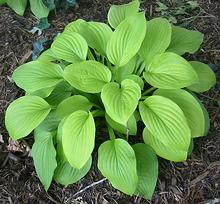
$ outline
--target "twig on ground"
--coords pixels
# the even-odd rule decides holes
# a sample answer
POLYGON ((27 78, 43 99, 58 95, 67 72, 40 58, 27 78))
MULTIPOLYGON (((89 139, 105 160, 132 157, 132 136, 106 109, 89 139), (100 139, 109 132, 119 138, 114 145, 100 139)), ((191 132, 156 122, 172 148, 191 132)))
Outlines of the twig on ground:
POLYGON ((104 178, 87 186, 73 195, 73 196, 70 197, 72 198, 67 199, 65 203, 69 203, 70 199, 73 198, 74 198, 80 194, 86 191, 86 190, 99 184, 102 183, 108 179, 106 178, 104 178))

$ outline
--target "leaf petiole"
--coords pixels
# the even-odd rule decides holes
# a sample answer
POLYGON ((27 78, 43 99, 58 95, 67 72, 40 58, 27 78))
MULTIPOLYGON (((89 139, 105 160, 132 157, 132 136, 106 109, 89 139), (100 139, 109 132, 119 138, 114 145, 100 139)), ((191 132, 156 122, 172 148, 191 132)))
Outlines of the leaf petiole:
POLYGON ((148 89, 141 95, 144 96, 150 93, 156 89, 156 87, 152 87, 148 89))

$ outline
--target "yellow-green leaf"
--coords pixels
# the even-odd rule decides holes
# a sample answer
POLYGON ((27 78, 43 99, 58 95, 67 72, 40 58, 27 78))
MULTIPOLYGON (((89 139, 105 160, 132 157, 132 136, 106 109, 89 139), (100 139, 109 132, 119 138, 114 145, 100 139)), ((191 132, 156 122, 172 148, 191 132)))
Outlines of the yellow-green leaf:
POLYGON ((163 96, 170 99, 174 102, 180 107, 184 114, 187 120, 189 126, 191 130, 191 135, 193 138, 201 136, 205 136, 206 132, 206 121, 204 113, 202 108, 200 104, 196 98, 193 95, 186 91, 181 89, 175 90, 167 90, 159 89, 154 92, 154 95, 158 95, 163 96))
POLYGON ((112 63, 118 67, 123 66, 128 63, 131 58, 134 57, 140 48, 146 32, 146 24, 145 13, 142 12, 132 16, 126 19, 117 27, 108 43, 107 48, 107 56, 111 63, 112 63))
POLYGON ((188 30, 184 28, 182 28, 178 26, 172 26, 172 31, 171 42, 168 48, 168 51, 173 52, 177 54, 182 55, 186 53, 190 53, 192 54, 196 52, 199 48, 203 41, 203 39, 204 35, 198 31, 188 30))
POLYGON ((31 93, 45 88, 49 88, 53 87, 62 81, 63 81, 63 72, 62 68, 58 65, 50 62, 40 61, 36 60, 38 61, 35 61, 29 62, 18 67, 14 72, 12 76, 13 80, 15 81, 16 85, 23 89, 27 92, 31 93))
POLYGON ((98 53, 105 56, 106 54, 106 50, 107 44, 113 33, 113 32, 109 26, 107 24, 99 22, 87 22, 81 31, 81 35, 85 38, 89 46, 96 50, 98 53))
POLYGON ((76 111, 79 110, 89 111, 91 109, 92 105, 89 100, 85 97, 80 95, 74 95, 64 100, 57 106, 56 113, 58 117, 62 119, 76 111))
POLYGON ((10 104, 6 111, 5 122, 5 124, 10 136, 14 139, 19 139, 26 136, 34 130, 46 117, 49 113, 51 109, 49 104, 43 99, 37 96, 25 96, 18 99, 17 99, 10 104))
POLYGON ((134 150, 137 162, 137 166, 138 182, 137 188, 135 192, 135 195, 142 196, 147 199, 151 200, 156 186, 158 175, 158 162, 157 157, 154 151, 148 145, 141 143, 139 143, 132 146, 134 150))
POLYGON ((44 18, 46 18, 48 15, 50 10, 47 7, 44 3, 43 0, 30 0, 30 6, 31 10, 35 16, 39 18, 39 19, 44 18))
POLYGON ((91 167, 92 162, 92 158, 91 156, 84 166, 80 169, 73 168, 68 162, 62 160, 58 162, 58 165, 54 173, 54 179, 59 183, 66 186, 70 184, 76 183, 78 181, 82 178, 87 174, 91 167))
POLYGON ((72 22, 68 24, 67 25, 64 30, 64 33, 68 33, 71 34, 75 32, 80 34, 84 25, 87 24, 85 23, 87 22, 82 19, 77 19, 77 20, 72 22))
POLYGON ((86 60, 87 53, 88 49, 88 46, 86 41, 80 34, 76 33, 72 32, 74 33, 64 33, 59 35, 52 44, 51 46, 51 50, 54 54, 56 58, 60 59, 73 63, 81 61, 86 60))
POLYGON ((135 0, 127 4, 119 5, 114 5, 110 7, 108 14, 108 21, 111 26, 111 27, 115 28, 125 19, 130 16, 137 14, 139 9, 140 4, 139 0, 135 0))
POLYGON ((167 20, 163 18, 156 18, 147 22, 147 28, 145 37, 139 52, 141 57, 144 59, 146 64, 149 64, 154 56, 158 54, 164 53, 168 47, 170 43, 171 39, 171 34, 172 28, 171 30, 171 25, 168 20, 167 20))
POLYGON ((65 68, 64 75, 65 80, 71 84, 74 87, 82 91, 89 93, 98 93, 102 91, 103 86, 109 82, 110 82, 111 78, 111 73, 109 69, 104 65, 96 61, 90 60, 86 61, 69 65, 65 68))
POLYGON ((195 71, 192 67, 189 62, 187 62, 184 58, 174 53, 169 52, 165 53, 159 54, 155 56, 154 57, 151 62, 146 68, 144 73, 144 77, 147 82, 153 86, 157 88, 166 89, 177 89, 181 88, 186 87, 194 83, 198 82, 198 77, 195 71))
POLYGON ((23 16, 27 3, 27 0, 7 0, 4 2, 6 2, 8 6, 12 9, 18 14, 22 16, 23 16))
POLYGON ((158 155, 166 159, 174 161, 181 161, 185 160, 187 156, 187 152, 190 144, 191 136, 191 132, 184 114, 178 105, 171 100, 167 98, 160 96, 149 96, 145 101, 140 103, 139 108, 140 113, 143 121, 146 126, 143 134, 145 143, 151 146, 155 151, 158 155))
POLYGON ((101 98, 103 103, 105 107, 106 113, 116 122, 121 124, 125 126, 127 126, 128 119, 129 119, 135 110, 138 104, 138 102, 141 96, 141 90, 138 84, 130 79, 125 79, 127 80, 122 81, 121 86, 117 83, 113 82, 106 84, 103 88, 101 94, 101 98))
POLYGON ((91 114, 91 113, 86 112, 81 110, 78 110, 73 113, 66 118, 62 127, 62 142, 64 153, 68 161, 74 168, 81 169, 86 163, 90 157, 92 152, 94 148, 95 136, 95 125, 94 120, 91 114))
POLYGON ((57 106, 60 102, 69 97, 70 97, 73 91, 73 87, 72 87, 65 81, 63 81, 57 85, 49 96, 46 98, 45 99, 49 104, 53 106, 57 106))
POLYGON ((32 148, 32 154, 36 171, 46 191, 49 189, 54 174, 54 170, 55 170, 57 166, 56 155, 56 151, 53 144, 53 137, 51 133, 49 132, 37 132, 39 133, 35 133, 35 141, 32 148))
POLYGON ((196 61, 191 61, 190 63, 192 67, 193 67, 197 74, 199 79, 198 83, 192 84, 191 86, 187 87, 190 90, 199 93, 207 91, 211 88, 216 84, 216 78, 215 74, 209 66, 203 63, 196 61))
POLYGON ((104 142, 99 148, 98 153, 98 167, 102 174, 110 181, 114 188, 118 189, 123 192, 129 195, 131 195, 135 192, 137 185, 138 179, 136 165, 136 160, 134 151, 127 141, 120 139, 114 139, 116 140, 108 141, 104 142))
POLYGON ((135 118, 134 113, 128 120, 127 127, 121 124, 116 122, 112 119, 106 114, 105 113, 105 117, 107 122, 111 127, 112 128, 120 133, 125 134, 132 135, 136 135, 137 131, 137 122, 135 118))

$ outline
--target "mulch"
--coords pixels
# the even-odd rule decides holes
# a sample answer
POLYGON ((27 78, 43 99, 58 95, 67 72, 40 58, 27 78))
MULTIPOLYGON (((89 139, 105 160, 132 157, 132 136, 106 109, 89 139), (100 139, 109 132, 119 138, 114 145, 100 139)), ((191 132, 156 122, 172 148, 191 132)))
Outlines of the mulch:
MULTIPOLYGON (((9 142, 7 132, 4 126, 4 114, 9 103, 24 93, 12 82, 10 77, 16 67, 30 59, 31 55, 33 42, 42 39, 46 37, 51 40, 61 31, 67 23, 79 18, 96 21, 105 21, 108 9, 112 3, 124 3, 129 1, 121 0, 117 1, 109 0, 105 1, 97 0, 81 0, 76 8, 67 11, 59 10, 50 16, 51 27, 43 32, 42 36, 33 35, 29 31, 37 21, 28 10, 26 11, 25 16, 21 17, 12 12, 8 7, 0 7, 0 136, 3 136, 4 144, 0 139, 0 203, 27 204, 74 203, 78 204, 91 203, 103 204, 112 203, 135 203, 139 204, 152 203, 167 204, 174 203, 188 204, 199 203, 220 203, 220 111, 214 99, 220 98, 220 85, 219 81, 212 90, 199 96, 207 108, 210 115, 211 123, 211 128, 208 136, 203 138, 196 139, 193 153, 185 162, 177 163, 166 161, 160 158, 160 170, 158 182, 155 194, 151 203, 139 197, 129 197, 111 187, 107 180, 91 188, 76 196, 75 193, 94 182, 103 178, 96 166, 95 162, 90 172, 86 177, 76 184, 65 187, 61 186, 53 182, 47 194, 44 190, 35 172, 32 159, 25 151, 18 152, 10 151, 8 147, 9 142)), ((187 23, 187 27, 199 30, 205 34, 205 39, 201 49, 193 56, 187 56, 187 58, 194 59, 210 64, 216 72, 218 79, 220 79, 220 4, 219 0, 200 0, 199 2, 202 9, 194 12, 189 16, 183 16, 178 19, 180 23, 187 23)), ((146 10, 150 18, 159 15, 154 12, 155 8, 155 0, 143 1, 142 9, 146 10)), ((20 142, 24 147, 33 143, 31 137, 20 142)), ((97 157, 96 150, 93 156, 95 161, 97 157)), ((168 6, 171 1, 167 0, 168 6)))

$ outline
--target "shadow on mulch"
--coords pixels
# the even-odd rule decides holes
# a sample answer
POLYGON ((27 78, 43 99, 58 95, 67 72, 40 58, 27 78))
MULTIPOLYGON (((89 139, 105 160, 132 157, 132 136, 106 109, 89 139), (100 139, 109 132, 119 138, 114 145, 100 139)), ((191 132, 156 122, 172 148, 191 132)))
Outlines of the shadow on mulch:
MULTIPOLYGON (((25 17, 20 17, 15 14, 8 8, 4 7, 0 7, 0 132, 3 136, 4 143, 0 143, 0 203, 27 204, 43 203, 47 204, 52 203, 116 203, 151 203, 139 197, 129 197, 114 189, 111 186, 107 181, 103 182, 96 186, 87 190, 74 198, 75 193, 94 182, 103 179, 94 163, 91 171, 86 177, 76 184, 64 188, 54 183, 46 194, 34 170, 32 158, 28 157, 26 153, 11 152, 7 149, 8 141, 8 136, 4 126, 4 112, 9 103, 22 94, 22 93, 10 79, 13 70, 19 65, 29 60, 31 53, 33 41, 46 37, 52 39, 58 32, 62 30, 67 23, 78 18, 82 18, 88 20, 105 21, 109 6, 113 3, 124 3, 129 1, 118 1, 108 0, 103 3, 99 0, 90 1, 80 0, 79 7, 68 11, 58 11, 56 15, 52 14, 50 18, 51 26, 43 35, 39 37, 28 32, 36 21, 29 11, 25 12, 25 17)), ((210 199, 220 199, 220 111, 213 99, 220 97, 220 84, 218 83, 212 90, 200 96, 209 111, 211 120, 211 128, 208 136, 204 138, 200 138, 195 141, 195 148, 192 154, 185 163, 176 163, 170 162, 160 159, 160 173, 157 188, 152 203, 168 204, 173 203, 208 203, 210 199)), ((199 16, 188 23, 188 27, 197 29, 205 34, 205 40, 202 48, 193 58, 206 63, 210 63, 216 66, 216 73, 220 79, 219 65, 220 67, 220 2, 214 1, 199 0, 200 4, 203 10, 195 14, 199 16)), ((154 12, 155 1, 151 0, 143 3, 141 7, 154 16, 154 12)), ((29 143, 29 138, 26 142, 22 141, 21 144, 29 143)), ((95 160, 97 156, 95 152, 93 156, 95 160)))

